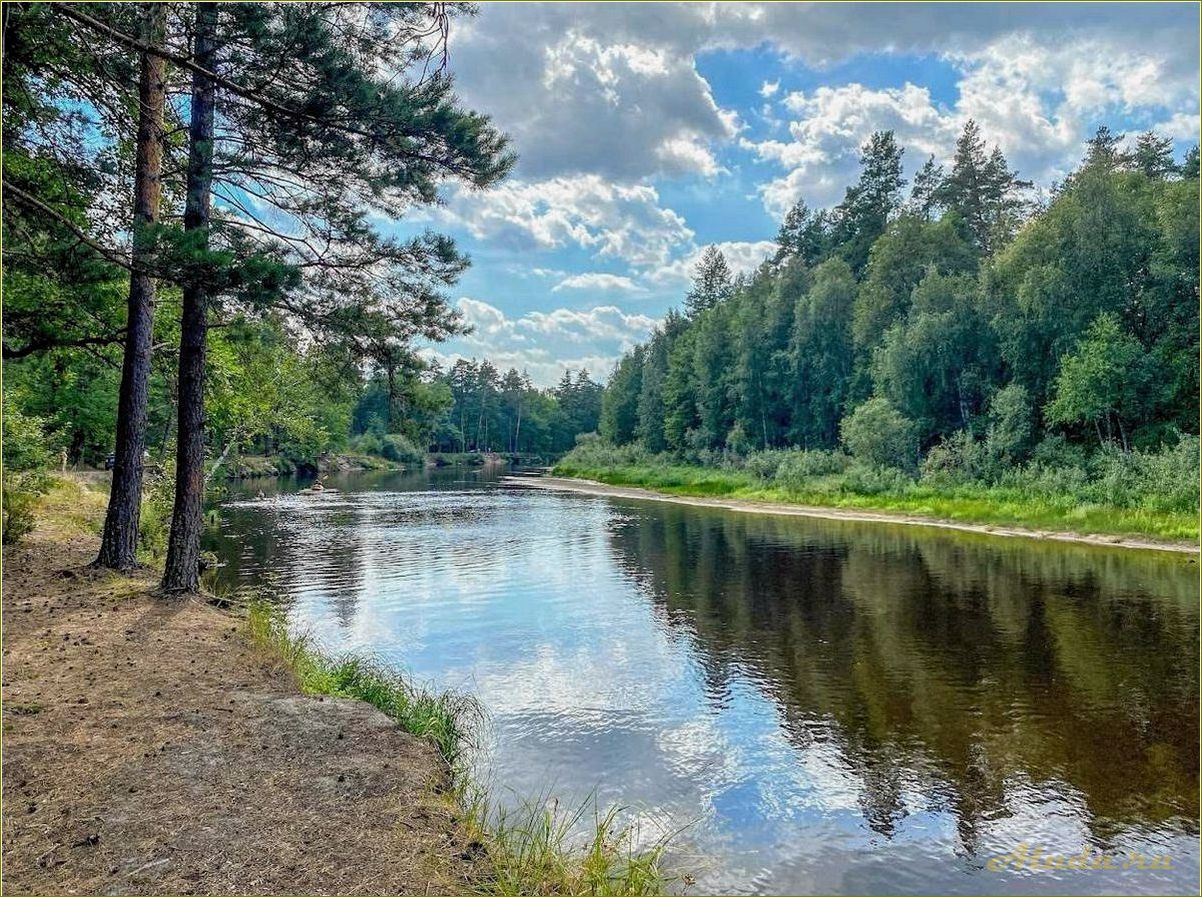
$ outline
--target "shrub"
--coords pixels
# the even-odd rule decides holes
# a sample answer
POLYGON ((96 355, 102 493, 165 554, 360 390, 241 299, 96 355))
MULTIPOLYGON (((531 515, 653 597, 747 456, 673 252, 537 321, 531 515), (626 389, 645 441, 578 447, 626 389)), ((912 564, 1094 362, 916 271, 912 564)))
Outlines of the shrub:
POLYGON ((12 399, 9 393, 5 392, 3 399, 3 466, 5 471, 24 471, 47 467, 51 462, 51 452, 45 422, 40 418, 25 414, 12 399))
POLYGON ((905 473, 895 468, 857 463, 850 465, 843 477, 840 492, 856 495, 878 495, 895 492, 902 493, 912 482, 905 473))
POLYGON ((1199 439, 1193 436, 1182 436, 1176 445, 1149 452, 1139 451, 1125 453, 1115 448, 1108 448, 1095 454, 1090 465, 1099 499, 1108 501, 1120 507, 1141 507, 1155 511, 1196 511, 1199 503, 1199 439))
POLYGON ((787 450, 766 450, 749 454, 744 460, 742 468, 755 478, 766 481, 774 479, 782 462, 791 452, 787 450))
POLYGON ((804 487, 807 482, 816 478, 845 472, 850 466, 852 459, 842 451, 816 450, 795 450, 783 452, 774 477, 775 481, 784 488, 797 489, 804 487))
POLYGON ((2 491, 3 525, 2 542, 7 545, 15 544, 34 529, 36 522, 33 510, 37 497, 36 492, 20 488, 16 482, 8 482, 14 478, 8 477, 2 491))
POLYGON ((617 447, 598 438, 579 440, 577 445, 561 459, 557 467, 566 470, 585 470, 602 468, 634 466, 645 463, 649 460, 640 443, 631 443, 617 447))
POLYGON ((967 431, 958 431, 932 448, 922 463, 922 480, 934 484, 958 484, 972 482, 990 482, 996 477, 997 461, 989 445, 976 441, 967 431))
POLYGON ((420 464, 424 463, 425 453, 411 442, 408 438, 400 434, 385 434, 381 439, 381 445, 380 454, 388 460, 398 463, 420 464))
POLYGON ((917 461, 917 438, 914 424, 895 409, 886 398, 873 397, 859 406, 840 423, 841 440, 853 456, 872 465, 879 465, 913 472, 917 461))
POLYGON ((380 455, 382 450, 382 441, 380 435, 373 432, 367 432, 351 439, 350 445, 353 450, 364 454, 380 455))
POLYGON ((1011 384, 996 392, 989 405, 989 421, 986 442, 989 454, 999 462, 1008 466, 1024 460, 1029 454, 1033 426, 1031 405, 1026 388, 1018 384, 1011 384))
POLYGON ((1035 446, 1031 454, 1031 463, 1044 468, 1079 468, 1083 470, 1086 465, 1086 453, 1082 447, 1068 442, 1063 435, 1055 434, 1047 437, 1035 446))
POLYGON ((150 559, 159 559, 165 555, 169 538, 174 495, 174 461, 163 467, 147 467, 144 473, 142 498, 139 519, 138 548, 150 559))

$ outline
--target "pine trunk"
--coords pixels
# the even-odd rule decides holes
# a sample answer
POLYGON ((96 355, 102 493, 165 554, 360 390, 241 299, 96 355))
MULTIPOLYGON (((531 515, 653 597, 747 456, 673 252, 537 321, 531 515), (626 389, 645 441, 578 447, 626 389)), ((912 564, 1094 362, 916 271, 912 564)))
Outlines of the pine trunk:
MULTIPOLYGON (((195 278, 184 284, 179 361, 179 389, 175 499, 162 588, 167 592, 190 593, 199 591, 200 557, 204 483, 204 388, 209 284, 195 278)), ((213 161, 214 112, 216 87, 209 75, 193 73, 187 180, 187 191, 184 222, 185 232, 200 232, 194 248, 203 253, 208 247, 213 161)), ((196 64, 208 72, 215 71, 218 4, 197 3, 194 57, 196 64)))
MULTIPOLYGON (((142 53, 139 86, 139 111, 136 153, 131 277, 127 308, 127 326, 117 414, 115 452, 111 490, 97 566, 125 571, 135 568, 143 474, 156 283, 149 272, 154 241, 150 228, 159 220, 161 193, 162 134, 166 87, 166 67, 164 59, 151 53, 142 53)), ((151 3, 144 8, 141 39, 149 46, 160 47, 165 40, 167 4, 151 3)))

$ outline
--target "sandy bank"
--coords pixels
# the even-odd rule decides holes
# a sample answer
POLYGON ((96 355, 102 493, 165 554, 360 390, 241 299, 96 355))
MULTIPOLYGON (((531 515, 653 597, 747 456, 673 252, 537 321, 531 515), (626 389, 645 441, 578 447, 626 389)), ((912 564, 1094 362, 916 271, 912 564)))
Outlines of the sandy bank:
POLYGON ((3 549, 3 571, 3 890, 7 893, 400 893, 465 893, 469 886, 467 853, 447 800, 435 793, 448 782, 443 765, 432 746, 401 731, 381 712, 359 701, 302 696, 289 673, 246 639, 241 618, 195 601, 164 601, 152 596, 153 575, 125 578, 86 568, 99 546, 97 537, 41 526, 20 545, 3 549))
POLYGON ((1158 541, 1144 537, 1091 534, 1041 530, 970 523, 898 513, 788 504, 752 500, 674 495, 637 487, 611 485, 589 480, 560 477, 505 477, 504 481, 510 484, 550 490, 559 490, 591 495, 664 502, 740 512, 922 526, 1004 537, 1014 537, 1088 544, 1120 548, 1167 551, 1198 554, 1198 543, 1158 541))

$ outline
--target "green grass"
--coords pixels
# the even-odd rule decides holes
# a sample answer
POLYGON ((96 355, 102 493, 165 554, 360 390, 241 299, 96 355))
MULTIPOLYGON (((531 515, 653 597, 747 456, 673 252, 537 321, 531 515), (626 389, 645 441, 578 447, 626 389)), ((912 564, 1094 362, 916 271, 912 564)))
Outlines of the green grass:
POLYGON ((482 788, 474 788, 461 798, 467 831, 486 845, 490 872, 477 889, 483 893, 501 895, 647 895, 664 893, 670 880, 660 865, 671 836, 663 834, 648 846, 640 844, 638 828, 623 821, 623 809, 615 806, 602 811, 594 801, 585 801, 572 808, 561 808, 556 800, 526 800, 516 810, 492 805, 482 788))
POLYGON ((252 641, 276 653, 292 671, 305 694, 353 698, 368 703, 385 713, 404 731, 432 742, 454 775, 460 773, 463 750, 482 717, 481 708, 471 697, 450 692, 431 692, 414 685, 403 675, 369 659, 353 655, 330 657, 315 649, 308 638, 289 633, 283 619, 269 603, 258 600, 248 606, 248 628, 252 641))
POLYGON ((612 485, 637 486, 673 495, 730 498, 905 514, 969 523, 1088 534, 1131 535, 1171 541, 1197 541, 1199 533, 1198 512, 1139 507, 1120 507, 1070 493, 1002 485, 970 484, 935 486, 918 481, 901 480, 873 493, 856 491, 856 482, 845 474, 817 476, 798 487, 784 487, 762 479, 744 470, 683 465, 637 464, 603 467, 572 463, 570 457, 555 467, 554 474, 594 480, 612 485))
POLYGON ((623 823, 621 807, 602 811, 590 802, 565 812, 555 801, 530 800, 513 810, 492 802, 484 788, 472 781, 464 753, 483 722, 483 710, 473 698, 451 692, 430 692, 411 683, 404 675, 369 659, 355 656, 330 657, 317 650, 308 638, 290 633, 276 607, 261 599, 248 604, 247 625, 251 641, 281 658, 293 672, 304 693, 359 699, 383 711, 405 731, 431 742, 445 761, 455 786, 452 792, 466 836, 484 846, 476 889, 479 893, 514 895, 639 895, 663 893, 669 880, 660 867, 668 837, 660 838, 648 847, 639 845, 637 829, 623 823))

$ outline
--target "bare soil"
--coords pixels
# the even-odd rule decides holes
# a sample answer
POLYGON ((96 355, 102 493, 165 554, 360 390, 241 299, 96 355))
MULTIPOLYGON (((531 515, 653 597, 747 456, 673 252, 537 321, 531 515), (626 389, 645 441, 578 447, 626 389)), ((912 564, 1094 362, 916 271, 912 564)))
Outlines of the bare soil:
POLYGON ((446 796, 447 772, 432 746, 399 730, 384 714, 358 701, 303 696, 287 670, 244 637, 241 618, 198 601, 170 601, 154 596, 151 573, 126 577, 87 568, 99 547, 96 536, 47 523, 3 555, 3 887, 5 893, 181 894, 185 893, 368 894, 462 893, 469 888, 476 846, 463 843, 446 796))
POLYGON ((741 512, 923 526, 1003 537, 1015 537, 1079 543, 1130 549, 1155 550, 1198 554, 1200 549, 1198 542, 1166 541, 1145 537, 1030 529, 1021 527, 978 524, 892 512, 789 504, 764 501, 688 496, 664 493, 639 487, 611 485, 585 479, 549 477, 507 477, 507 481, 517 485, 603 496, 665 502, 741 512))

